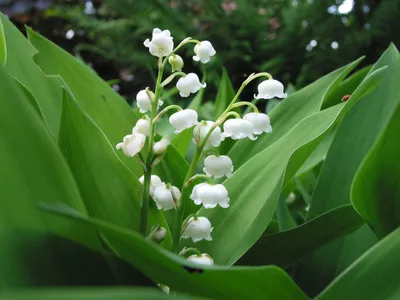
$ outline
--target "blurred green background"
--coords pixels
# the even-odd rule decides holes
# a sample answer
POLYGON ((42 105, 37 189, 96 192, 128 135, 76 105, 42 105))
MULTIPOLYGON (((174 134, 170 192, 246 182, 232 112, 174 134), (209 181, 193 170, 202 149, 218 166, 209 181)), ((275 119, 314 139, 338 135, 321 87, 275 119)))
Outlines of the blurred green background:
MULTIPOLYGON (((34 1, 0 0, 0 8, 22 31, 24 25, 28 25, 68 51, 74 54, 93 67, 99 75, 112 84, 114 88, 131 102, 139 89, 153 84, 156 61, 143 45, 143 41, 150 36, 153 28, 170 29, 176 43, 188 36, 210 40, 217 51, 216 59, 205 66, 209 88, 205 97, 212 99, 221 74, 222 65, 226 68, 236 89, 248 74, 258 71, 267 71, 293 89, 298 89, 327 73, 361 56, 367 55, 361 67, 375 62, 391 41, 400 46, 400 24, 397 20, 400 16, 400 0, 211 0, 150 0, 56 1, 46 0, 34 1)), ((199 65, 192 62, 193 48, 185 47, 185 70, 200 73, 199 65)))

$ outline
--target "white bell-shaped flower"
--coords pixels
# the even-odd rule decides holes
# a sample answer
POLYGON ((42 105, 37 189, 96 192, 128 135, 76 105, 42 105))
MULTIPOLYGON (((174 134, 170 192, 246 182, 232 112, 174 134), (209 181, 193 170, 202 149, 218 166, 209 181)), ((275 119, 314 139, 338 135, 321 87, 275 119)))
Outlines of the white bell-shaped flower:
POLYGON ((261 82, 258 86, 258 94, 253 96, 257 99, 270 99, 275 97, 282 98, 286 98, 288 93, 284 93, 284 87, 282 83, 276 80, 272 79, 268 80, 266 80, 261 82))
POLYGON ((182 71, 183 65, 184 67, 184 62, 181 56, 177 55, 178 54, 173 54, 168 58, 168 62, 169 62, 172 68, 172 72, 177 71, 182 71))
POLYGON ((179 203, 181 197, 181 193, 177 187, 173 186, 165 185, 161 185, 156 188, 154 192, 154 196, 153 198, 156 203, 158 209, 167 211, 176 208, 176 207, 179 203))
POLYGON ((146 136, 140 133, 133 133, 130 135, 128 135, 124 137, 123 142, 119 143, 116 145, 116 149, 122 149, 125 155, 131 157, 135 156, 135 155, 141 151, 145 144, 146 138, 146 136))
POLYGON ((253 127, 252 123, 246 120, 240 119, 229 119, 223 124, 224 131, 221 135, 222 142, 225 138, 230 137, 234 140, 243 139, 248 137, 249 139, 254 140, 256 139, 253 134, 253 127))
POLYGON ((140 133, 146 136, 148 136, 150 131, 150 124, 149 120, 145 119, 139 119, 134 127, 132 132, 135 133, 140 133))
POLYGON ((207 183, 201 183, 196 185, 195 185, 190 196, 196 205, 203 205, 206 209, 210 208, 214 208, 218 205, 225 209, 229 207, 230 198, 228 196, 228 192, 222 184, 218 184, 214 185, 207 183))
MULTIPOLYGON (((203 143, 204 139, 213 125, 214 125, 214 121, 203 121, 196 125, 196 126, 193 131, 193 141, 195 144, 199 143, 199 144, 203 143)), ((218 126, 213 130, 208 139, 205 145, 205 149, 209 149, 213 147, 219 147, 221 143, 221 128, 218 126)))
POLYGON ((168 146, 169 146, 170 142, 169 138, 166 136, 159 141, 155 143, 154 142, 153 148, 153 152, 158 155, 159 155, 165 152, 166 151, 168 146))
POLYGON ((233 169, 233 165, 232 161, 229 157, 225 155, 218 156, 212 155, 210 155, 205 158, 203 171, 208 175, 206 176, 213 176, 216 178, 220 178, 224 176, 229 177, 232 175, 233 169))
POLYGON ((263 132, 270 133, 272 132, 272 128, 270 123, 270 119, 267 114, 259 113, 248 113, 242 118, 245 120, 249 121, 253 126, 253 134, 258 135, 262 134, 263 132))
MULTIPOLYGON (((163 183, 159 176, 155 175, 151 175, 150 184, 150 194, 153 199, 154 197, 154 192, 156 188, 160 186, 165 185, 164 181, 163 183)), ((143 186, 144 182, 144 176, 142 176, 139 179, 139 181, 143 186)))
POLYGON ((178 133, 188 128, 190 128, 194 126, 198 123, 198 115, 196 111, 191 109, 185 109, 181 111, 179 111, 171 115, 169 119, 170 124, 175 128, 175 133, 178 133))
POLYGON ((212 240, 211 233, 213 229, 211 224, 209 220, 205 217, 191 217, 188 221, 185 229, 182 236, 184 238, 191 238, 193 242, 197 242, 202 240, 203 239, 210 241, 212 240))
POLYGON ((214 260, 207 254, 206 253, 202 253, 201 256, 194 254, 196 255, 192 255, 187 258, 189 260, 192 262, 203 265, 212 265, 214 264, 214 260))
POLYGON ((169 30, 164 30, 162 31, 158 28, 154 28, 152 34, 152 40, 146 39, 144 42, 145 47, 149 48, 149 51, 153 56, 162 57, 169 55, 173 50, 174 45, 173 40, 173 38, 169 30))
MULTIPOLYGON (((152 107, 152 104, 150 99, 147 93, 146 94, 146 90, 142 90, 138 92, 137 97, 136 95, 137 104, 140 110, 140 113, 146 113, 147 111, 151 111, 152 107)), ((158 100, 158 107, 162 106, 163 105, 163 101, 162 100, 158 100)))
POLYGON ((195 56, 193 56, 193 60, 196 61, 200 61, 205 64, 209 62, 212 56, 213 56, 217 53, 216 52, 212 45, 209 41, 202 41, 194 47, 195 56))
POLYGON ((191 94, 189 93, 194 93, 198 92, 201 88, 205 88, 206 87, 206 83, 201 83, 198 76, 194 73, 190 73, 185 76, 186 77, 181 77, 177 82, 176 86, 179 91, 180 96, 183 97, 187 97, 191 94))

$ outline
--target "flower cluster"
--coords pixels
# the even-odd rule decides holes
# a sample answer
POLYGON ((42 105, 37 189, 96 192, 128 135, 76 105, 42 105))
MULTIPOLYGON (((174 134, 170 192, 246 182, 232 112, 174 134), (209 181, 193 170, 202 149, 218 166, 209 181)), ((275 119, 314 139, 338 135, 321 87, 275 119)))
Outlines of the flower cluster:
MULTIPOLYGON (((143 187, 141 234, 147 234, 147 224, 148 202, 151 197, 159 210, 168 211, 175 211, 177 224, 182 225, 178 229, 172 232, 175 251, 181 238, 190 239, 195 243, 203 240, 212 241, 213 226, 206 217, 193 214, 185 217, 182 201, 192 201, 196 205, 201 206, 205 209, 213 209, 217 207, 224 209, 229 208, 230 200, 228 191, 223 184, 215 183, 215 179, 232 176, 234 169, 232 160, 226 155, 218 154, 218 148, 225 139, 239 140, 244 139, 256 140, 259 135, 272 132, 270 120, 266 114, 260 113, 255 105, 250 102, 237 102, 240 93, 249 82, 260 77, 269 77, 258 85, 258 94, 253 96, 257 99, 269 99, 275 97, 285 98, 284 87, 279 81, 272 79, 271 75, 267 73, 251 74, 243 83, 241 88, 226 109, 217 120, 199 120, 197 111, 190 109, 184 109, 176 105, 171 105, 157 112, 164 102, 160 99, 161 90, 178 76, 176 87, 181 97, 188 97, 206 86, 206 82, 201 82, 197 74, 182 72, 184 61, 176 52, 185 44, 195 43, 193 60, 205 64, 209 62, 216 53, 210 41, 199 41, 189 38, 185 39, 175 48, 170 31, 156 28, 152 34, 152 39, 147 39, 143 44, 148 48, 151 55, 158 57, 158 64, 159 70, 156 87, 154 92, 147 88, 139 91, 136 97, 138 107, 141 113, 145 114, 135 125, 131 134, 124 137, 122 142, 115 147, 123 150, 124 154, 131 157, 137 156, 143 167, 144 175, 139 180, 143 187), (161 161, 167 150, 171 140, 166 136, 156 141, 155 128, 157 121, 170 109, 178 110, 169 116, 169 122, 176 134, 193 127, 193 142, 196 147, 196 153, 184 181, 180 189, 170 183, 165 183, 156 175, 152 174, 153 168, 161 161), (254 110, 242 116, 233 109, 242 106, 248 106, 254 110), (194 174, 195 167, 203 156, 204 158, 203 174, 194 174), (171 66, 172 74, 163 80, 163 73, 167 62, 171 66), (146 162, 140 153, 147 144, 146 162)), ((206 253, 201 253, 197 248, 185 248, 180 252, 181 256, 192 250, 197 254, 187 257, 190 261, 201 264, 212 265, 214 260, 206 253)), ((160 243, 168 233, 166 229, 156 224, 150 239, 160 243)))

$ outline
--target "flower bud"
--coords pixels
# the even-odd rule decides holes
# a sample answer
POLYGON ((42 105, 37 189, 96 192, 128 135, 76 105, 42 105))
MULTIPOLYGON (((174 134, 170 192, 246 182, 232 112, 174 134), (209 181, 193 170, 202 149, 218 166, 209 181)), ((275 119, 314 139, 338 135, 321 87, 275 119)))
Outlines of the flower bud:
POLYGON ((188 128, 190 128, 194 126, 198 123, 198 115, 196 111, 191 109, 185 109, 181 111, 179 111, 171 115, 169 119, 170 124, 175 128, 175 133, 178 133, 188 128))
POLYGON ((212 45, 209 41, 202 41, 194 47, 195 56, 193 56, 193 60, 196 61, 200 61, 204 64, 209 62, 211 58, 212 55, 213 57, 216 53, 216 52, 212 45))
POLYGON ((150 124, 149 120, 145 119, 139 119, 136 124, 134 128, 133 129, 132 133, 140 133, 146 136, 150 135, 149 134, 150 128, 150 124))
MULTIPOLYGON (((199 143, 203 143, 204 139, 211 128, 214 124, 214 122, 212 121, 202 121, 201 123, 197 124, 195 128, 194 127, 193 136, 194 136, 193 141, 195 144, 199 143)), ((213 147, 219 147, 221 143, 221 130, 219 126, 217 126, 210 135, 205 145, 205 149, 209 149, 213 147)))
POLYGON ((253 126, 253 134, 258 135, 262 134, 263 132, 270 133, 272 132, 272 128, 270 124, 270 120, 268 116, 266 114, 260 113, 248 113, 242 118, 245 120, 249 121, 253 126))
MULTIPOLYGON (((155 175, 151 175, 150 184, 150 194, 153 199, 154 197, 154 192, 156 188, 160 186, 165 185, 166 184, 162 182, 159 176, 155 175)), ((139 181, 143 186, 144 182, 144 176, 142 176, 139 179, 139 181)))
POLYGON ((205 217, 191 217, 188 221, 185 229, 182 236, 184 238, 191 238, 193 242, 197 242, 202 240, 203 239, 210 241, 212 240, 211 233, 213 229, 209 220, 205 217))
MULTIPOLYGON (((152 107, 152 103, 151 100, 146 92, 146 90, 143 90, 139 91, 136 97, 138 107, 139 107, 141 113, 146 113, 147 111, 151 111, 152 107)), ((164 104, 162 100, 158 100, 158 107, 159 107, 164 104)))
POLYGON ((221 135, 222 142, 225 138, 230 137, 234 140, 243 139, 247 137, 252 140, 254 140, 257 138, 253 136, 253 127, 252 123, 246 120, 240 119, 229 119, 223 124, 224 131, 221 135))
POLYGON ((201 183, 194 186, 190 197, 196 205, 203 205, 206 209, 211 208, 216 208, 217 204, 223 208, 228 208, 230 199, 228 196, 228 192, 225 187, 221 184, 212 185, 208 183, 201 183))
POLYGON ((204 162, 205 168, 204 166, 203 170, 207 175, 208 176, 213 176, 216 178, 220 178, 224 176, 229 177, 232 175, 233 169, 233 165, 232 161, 228 156, 224 155, 220 156, 210 155, 205 158, 204 162))
POLYGON ((166 228, 163 227, 159 225, 157 225, 155 229, 151 232, 150 236, 151 240, 152 240, 157 243, 160 243, 166 238, 167 232, 166 228))
POLYGON ((156 203, 158 209, 161 210, 165 210, 165 211, 176 208, 177 205, 179 205, 180 197, 181 199, 181 194, 178 188, 174 186, 165 185, 161 185, 156 188, 154 192, 154 196, 153 198, 156 203))
POLYGON ((145 144, 146 136, 140 133, 133 133, 133 134, 125 136, 122 143, 118 143, 116 146, 116 149, 122 149, 125 155, 131 157, 135 156, 135 155, 141 151, 145 144))
POLYGON ((192 262, 203 265, 213 265, 214 263, 213 259, 208 255, 208 254, 204 253, 200 255, 192 255, 188 257, 188 261, 189 260, 192 262))
POLYGON ((174 54, 168 58, 168 62, 169 62, 172 68, 172 72, 177 71, 182 71, 183 65, 184 67, 184 62, 181 56, 174 54))
POLYGON ((261 82, 258 86, 258 95, 253 96, 257 99, 270 99, 276 97, 281 98, 285 98, 288 96, 287 95, 284 91, 284 87, 282 83, 276 80, 272 79, 268 80, 266 80, 261 82))
POLYGON ((149 48, 149 51, 153 56, 162 57, 169 55, 173 50, 174 43, 173 42, 173 38, 171 35, 170 31, 168 30, 161 31, 159 28, 154 28, 152 34, 152 40, 146 39, 144 42, 145 47, 149 48))
POLYGON ((166 136, 159 141, 157 142, 153 145, 153 152, 158 155, 162 154, 166 151, 168 146, 169 146, 170 142, 169 138, 166 136))
POLYGON ((194 93, 198 92, 201 88, 205 88, 206 87, 206 83, 201 83, 198 76, 194 73, 190 73, 185 76, 186 77, 181 77, 177 82, 176 86, 179 91, 180 96, 183 97, 187 97, 191 94, 189 93, 194 93))

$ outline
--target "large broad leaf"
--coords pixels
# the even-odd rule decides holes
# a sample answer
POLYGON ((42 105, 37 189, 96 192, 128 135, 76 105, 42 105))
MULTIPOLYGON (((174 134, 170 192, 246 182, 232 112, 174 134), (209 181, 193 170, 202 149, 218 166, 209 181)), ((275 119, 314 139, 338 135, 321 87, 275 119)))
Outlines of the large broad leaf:
POLYGON ((400 226, 400 160, 398 159, 400 151, 400 141, 399 137, 400 121, 400 109, 398 106, 396 111, 386 128, 374 146, 368 154, 357 173, 353 183, 351 194, 352 198, 352 202, 356 209, 367 222, 380 239, 400 226))
MULTIPOLYGON (((28 36, 30 41, 39 52, 34 58, 36 63, 40 66, 45 73, 55 75, 60 75, 71 93, 79 104, 82 109, 99 127, 113 146, 122 141, 125 135, 130 133, 140 115, 131 108, 124 99, 120 96, 90 68, 48 40, 28 28, 28 36)), ((180 186, 182 183, 188 168, 188 164, 185 159, 181 156, 173 146, 170 146, 163 163, 158 166, 157 172, 163 176, 162 180, 170 181, 174 184, 180 186)), ((118 156, 134 173, 138 177, 142 175, 142 170, 136 159, 129 158, 124 155, 122 151, 118 151, 118 156)))
POLYGON ((400 299, 400 289, 398 271, 400 268, 400 229, 397 229, 382 240, 365 253, 333 281, 315 300, 334 300, 338 299, 345 300, 359 299, 372 300, 393 300, 400 299))
MULTIPOLYGON (((397 89, 398 85, 397 79, 400 75, 400 69, 398 65, 398 53, 394 46, 391 46, 374 66, 364 82, 379 68, 388 65, 379 86, 371 93, 367 95, 360 101, 356 103, 340 124, 323 166, 313 197, 308 217, 310 219, 336 207, 350 203, 350 190, 353 179, 363 159, 376 140, 393 113, 398 101, 397 89)), ((315 294, 323 288, 376 241, 375 235, 365 226, 358 231, 346 237, 340 239, 324 247, 298 268, 296 272, 299 281, 310 294, 315 294)))
POLYGON ((52 78, 45 75, 33 61, 33 56, 37 51, 26 39, 20 31, 0 12, 0 21, 2 24, 0 34, 0 40, 3 40, 3 46, 0 50, 0 55, 5 61, 6 71, 28 88, 35 98, 43 114, 44 119, 53 135, 57 137, 61 108, 61 87, 57 78, 52 78))
POLYGON ((299 260, 327 243, 339 237, 352 232, 364 224, 364 222, 351 205, 347 205, 332 210, 317 217, 295 228, 286 231, 262 236, 252 248, 237 262, 242 265, 266 265, 273 264, 286 268, 291 266, 299 260))
POLYGON ((219 85, 217 94, 215 99, 214 108, 214 119, 217 119, 228 106, 229 104, 232 100, 235 94, 232 84, 230 80, 227 72, 225 68, 223 70, 221 79, 219 85))
POLYGON ((254 299, 271 300, 275 299, 302 300, 308 298, 295 284, 285 272, 276 266, 254 267, 242 267, 204 266, 193 263, 154 244, 147 241, 137 233, 114 226, 103 221, 92 218, 88 218, 62 206, 52 206, 44 205, 43 208, 69 218, 73 218, 76 222, 101 231, 116 253, 155 281, 165 284, 172 289, 196 295, 208 297, 212 299, 254 299))
POLYGON ((330 130, 326 136, 324 137, 316 148, 310 155, 298 171, 297 170, 296 176, 299 176, 309 171, 319 164, 319 163, 325 159, 330 147, 333 140, 336 132, 335 128, 331 130, 330 130))
MULTIPOLYGON (((37 113, 30 104, 26 94, 18 83, 6 73, 3 66, 0 66, 0 142, 0 242, 2 249, 0 256, 0 284, 1 288, 51 283, 64 284, 70 281, 64 276, 67 271, 77 265, 74 260, 90 251, 82 251, 71 243, 62 243, 61 238, 53 238, 51 233, 84 243, 91 248, 101 249, 100 244, 96 234, 72 223, 45 216, 37 209, 37 202, 51 203, 62 202, 86 215, 86 210, 73 177, 69 170, 67 165, 53 138, 37 113), (69 266, 62 265, 67 259, 69 266)), ((70 277, 79 280, 80 276, 75 267, 75 273, 70 277)), ((92 261, 88 259, 80 264, 82 268, 87 267, 87 262, 92 261)), ((88 274, 80 270, 80 274, 88 274)), ((100 266, 99 260, 95 259, 100 266)))
POLYGON ((279 197, 280 191, 287 185, 310 154, 320 142, 326 133, 331 129, 335 122, 341 119, 370 89, 365 87, 375 83, 381 79, 383 73, 380 69, 368 76, 349 101, 314 114, 300 122, 288 133, 265 150, 260 152, 241 167, 229 178, 224 183, 231 198, 231 206, 227 209, 217 208, 210 210, 201 209, 200 214, 207 216, 214 227, 212 243, 200 242, 201 248, 212 255, 219 264, 232 264, 244 254, 257 240, 262 234, 273 216, 279 197))
MULTIPOLYGON (((118 159, 112 146, 104 135, 96 125, 79 107, 77 103, 68 93, 64 91, 62 115, 60 130, 59 144, 77 181, 88 211, 90 215, 133 230, 138 230, 140 222, 140 184, 138 180, 126 166, 118 159)), ((168 227, 161 214, 152 202, 149 228, 156 223, 168 227)), ((169 238, 166 242, 171 242, 169 238)))
POLYGON ((243 164, 252 157, 272 144, 281 138, 291 130, 298 123, 312 114, 319 111, 324 97, 328 92, 336 87, 340 82, 361 60, 356 61, 333 72, 325 76, 304 88, 292 94, 281 102, 270 114, 271 122, 273 129, 273 133, 260 136, 256 141, 243 140, 237 141, 230 151, 229 154, 235 164, 235 168, 239 168, 243 164))
MULTIPOLYGON (((27 29, 28 37, 33 46, 39 51, 34 57, 35 61, 46 74, 56 75, 60 75, 70 91, 81 107, 83 111, 89 115, 105 134, 112 145, 116 145, 125 135, 129 133, 139 117, 131 108, 124 99, 120 96, 90 68, 48 40, 28 28, 27 29)), ((121 152, 119 155, 124 162, 132 168, 136 175, 140 175, 140 168, 136 160, 126 158, 121 152)))
POLYGON ((148 300, 161 300, 170 299, 183 300, 187 299, 200 300, 206 298, 200 298, 187 295, 179 295, 172 297, 167 295, 159 290, 154 289, 128 288, 88 288, 62 289, 58 288, 48 289, 39 289, 20 291, 9 292, 0 296, 0 300, 131 300, 135 299, 148 300))

